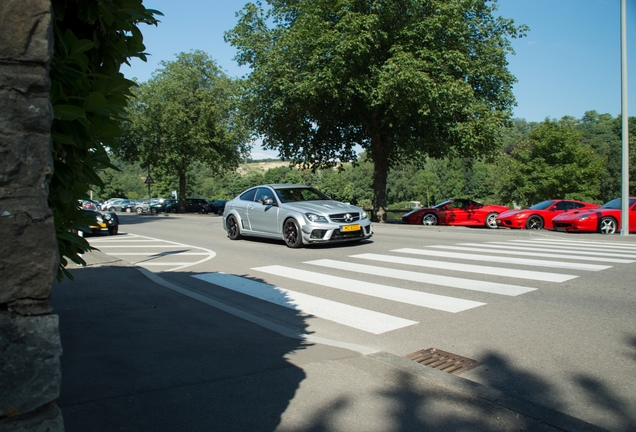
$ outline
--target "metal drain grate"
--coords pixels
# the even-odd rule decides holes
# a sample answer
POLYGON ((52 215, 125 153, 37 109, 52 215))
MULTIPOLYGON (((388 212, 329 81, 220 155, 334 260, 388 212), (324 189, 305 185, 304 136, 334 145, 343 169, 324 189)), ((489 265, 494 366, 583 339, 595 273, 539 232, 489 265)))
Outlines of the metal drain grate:
POLYGON ((466 371, 474 368, 479 365, 478 361, 454 354, 433 348, 429 348, 415 352, 406 356, 406 358, 427 366, 449 373, 457 375, 466 371))

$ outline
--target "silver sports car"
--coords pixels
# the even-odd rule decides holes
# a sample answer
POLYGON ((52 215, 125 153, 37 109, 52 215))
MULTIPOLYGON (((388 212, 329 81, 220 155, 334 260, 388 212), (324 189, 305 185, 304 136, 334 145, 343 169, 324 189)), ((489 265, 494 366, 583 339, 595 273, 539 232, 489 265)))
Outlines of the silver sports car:
POLYGON ((252 187, 226 203, 223 215, 223 226, 231 240, 236 240, 244 236, 254 236, 284 240, 288 247, 297 248, 305 244, 350 241, 356 241, 369 238, 373 235, 371 223, 364 210, 349 204, 336 201, 309 186, 293 184, 272 184, 252 187))

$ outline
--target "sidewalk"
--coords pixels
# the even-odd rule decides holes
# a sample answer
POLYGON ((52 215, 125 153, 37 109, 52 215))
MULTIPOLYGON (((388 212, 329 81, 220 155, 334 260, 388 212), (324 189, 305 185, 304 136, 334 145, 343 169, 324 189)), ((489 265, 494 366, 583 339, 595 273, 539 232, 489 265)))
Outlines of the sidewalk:
POLYGON ((149 278, 136 268, 97 252, 84 256, 89 265, 85 268, 71 268, 75 281, 65 281, 55 287, 51 302, 60 319, 60 329, 64 353, 62 357, 62 393, 59 400, 67 432, 158 431, 480 431, 600 431, 597 427, 548 408, 507 396, 498 391, 388 353, 379 352, 365 355, 342 348, 286 336, 181 294, 149 278))

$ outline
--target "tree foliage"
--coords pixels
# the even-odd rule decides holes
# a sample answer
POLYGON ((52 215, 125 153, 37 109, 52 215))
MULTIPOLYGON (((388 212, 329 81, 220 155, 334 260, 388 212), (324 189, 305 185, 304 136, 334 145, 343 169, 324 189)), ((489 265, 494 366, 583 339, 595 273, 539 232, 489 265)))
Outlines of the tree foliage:
POLYGON ((116 149, 126 160, 139 160, 143 165, 157 168, 165 174, 174 175, 179 179, 179 201, 181 212, 185 212, 186 175, 190 166, 198 161, 220 171, 236 167, 248 152, 249 132, 237 111, 240 83, 228 77, 207 54, 201 51, 177 54, 177 60, 172 62, 160 62, 163 68, 156 71, 148 82, 142 84, 133 92, 135 97, 130 106, 124 134, 116 149))
POLYGON ((512 152, 502 160, 504 171, 504 184, 502 196, 526 206, 546 199, 559 198, 578 199, 586 201, 594 200, 599 194, 600 181, 603 175, 605 159, 594 152, 590 146, 581 144, 581 135, 574 127, 574 122, 569 117, 558 121, 548 119, 531 130, 527 139, 518 144, 512 152))
POLYGON ((49 204, 53 212, 60 257, 60 264, 57 275, 58 280, 72 276, 66 271, 67 259, 84 265, 81 255, 90 249, 89 243, 71 232, 89 224, 90 219, 78 205, 78 200, 87 198, 92 185, 102 185, 97 172, 111 165, 106 150, 121 132, 120 127, 130 90, 135 84, 119 72, 120 66, 134 56, 145 60, 142 34, 137 26, 141 23, 157 25, 157 21, 154 16, 162 13, 144 8, 141 0, 52 0, 54 50, 50 70, 51 89, 50 98, 54 113, 52 127, 54 174, 50 185, 49 204))
POLYGON ((525 26, 516 27, 511 20, 494 17, 495 3, 483 0, 340 0, 270 0, 267 13, 259 3, 246 5, 240 14, 237 26, 226 34, 226 39, 238 49, 237 61, 252 67, 247 107, 265 148, 276 149, 285 160, 317 167, 355 160, 355 147, 360 145, 374 164, 373 197, 376 216, 382 221, 386 204, 387 177, 390 169, 407 160, 424 161, 428 157, 492 155, 498 151, 501 128, 509 117, 514 101, 511 85, 516 81, 507 69, 506 55, 513 52, 508 39, 524 35, 525 26))

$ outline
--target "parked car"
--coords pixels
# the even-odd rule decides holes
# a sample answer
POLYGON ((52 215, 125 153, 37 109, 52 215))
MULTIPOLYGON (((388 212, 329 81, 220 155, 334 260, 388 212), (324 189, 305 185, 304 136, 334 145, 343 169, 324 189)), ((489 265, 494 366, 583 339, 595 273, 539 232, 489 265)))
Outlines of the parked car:
POLYGON ((110 198, 101 204, 100 208, 98 210, 106 211, 110 207, 108 207, 110 203, 111 203, 118 200, 122 200, 125 198, 110 198))
POLYGON ((402 222, 408 224, 437 225, 484 226, 488 228, 497 228, 496 218, 499 214, 508 210, 508 206, 482 204, 482 203, 468 199, 458 199, 456 198, 445 201, 430 208, 419 208, 407 213, 402 216, 402 222))
POLYGON ((161 213, 166 212, 166 207, 176 202, 176 200, 175 199, 167 198, 153 198, 151 201, 151 208, 154 209, 156 213, 161 213))
POLYGON ((214 200, 214 201, 210 203, 210 212, 216 214, 222 215, 224 211, 227 200, 214 200))
MULTIPOLYGON (((596 209, 586 209, 564 213, 555 217, 552 222, 556 231, 577 232, 598 232, 602 234, 613 234, 621 231, 621 212, 622 198, 617 198, 606 203, 596 209)), ((629 232, 636 232, 636 197, 629 197, 629 232)))
MULTIPOLYGON (((196 212, 202 214, 207 214, 209 211, 209 203, 206 199, 198 198, 186 198, 185 201, 186 207, 185 212, 196 212)), ((171 213, 178 213, 178 201, 175 200, 175 202, 170 204, 165 207, 165 211, 171 213)))
POLYGON ((111 235, 115 235, 118 233, 119 221, 117 214, 114 212, 101 212, 94 210, 86 210, 85 213, 87 221, 86 223, 86 227, 81 229, 82 232, 86 234, 97 234, 103 231, 107 231, 111 235))
POLYGON ((306 244, 354 241, 370 238, 373 234, 372 225, 364 210, 349 204, 336 201, 315 189, 308 186, 295 184, 271 184, 252 187, 226 203, 223 215, 223 227, 230 239, 236 240, 246 236, 251 236, 283 240, 288 247, 297 248, 306 244))
POLYGON ((98 202, 91 200, 82 200, 81 203, 83 209, 88 210, 98 210, 100 207, 98 202))
MULTIPOLYGON (((134 202, 133 211, 137 213, 138 214, 142 214, 153 213, 152 202, 153 201, 143 200, 139 200, 134 202)), ((156 212, 156 210, 153 211, 156 212)))
POLYGON ((106 203, 101 207, 110 212, 117 212, 115 211, 123 212, 127 212, 129 213, 133 211, 134 206, 134 202, 130 200, 126 199, 119 199, 106 203))
POLYGON ((572 200, 559 200, 548 200, 541 202, 526 209, 515 209, 506 211, 500 214, 496 220, 498 226, 516 229, 533 229, 537 230, 544 229, 553 230, 552 221, 554 217, 567 211, 598 208, 598 205, 580 201, 572 200))

